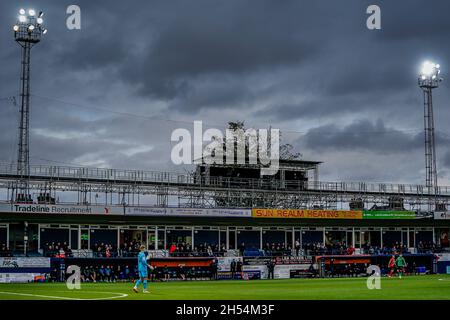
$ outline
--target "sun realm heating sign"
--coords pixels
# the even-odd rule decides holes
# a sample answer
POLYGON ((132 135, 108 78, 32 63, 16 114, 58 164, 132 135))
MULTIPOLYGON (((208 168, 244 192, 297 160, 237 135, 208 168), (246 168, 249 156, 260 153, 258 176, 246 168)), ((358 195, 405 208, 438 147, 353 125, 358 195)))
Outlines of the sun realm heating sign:
POLYGON ((412 211, 373 211, 367 210, 361 211, 339 210, 321 210, 299 209, 252 209, 252 217, 257 218, 267 218, 312 219, 415 219, 416 213, 412 211))
POLYGON ((292 218, 315 219, 362 219, 363 216, 362 211, 350 211, 328 210, 319 210, 297 209, 252 209, 252 216, 255 218, 292 218))

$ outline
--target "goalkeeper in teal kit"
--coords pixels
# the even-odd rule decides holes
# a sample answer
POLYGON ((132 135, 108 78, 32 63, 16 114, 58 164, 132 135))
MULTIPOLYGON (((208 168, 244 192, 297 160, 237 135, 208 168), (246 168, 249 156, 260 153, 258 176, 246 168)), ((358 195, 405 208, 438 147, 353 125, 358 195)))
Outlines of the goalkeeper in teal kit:
POLYGON ((141 245, 140 248, 140 252, 138 255, 138 265, 139 279, 137 280, 133 289, 134 292, 138 293, 138 289, 141 284, 143 284, 143 293, 150 293, 147 289, 148 273, 148 268, 154 269, 153 268, 153 267, 149 265, 148 266, 145 250, 145 246, 141 245))

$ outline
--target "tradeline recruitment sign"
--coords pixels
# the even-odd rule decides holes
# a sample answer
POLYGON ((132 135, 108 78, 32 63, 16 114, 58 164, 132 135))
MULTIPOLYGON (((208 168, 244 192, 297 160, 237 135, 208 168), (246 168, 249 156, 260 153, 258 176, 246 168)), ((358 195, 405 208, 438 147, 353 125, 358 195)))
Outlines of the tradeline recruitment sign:
POLYGON ((18 213, 29 214, 65 214, 82 215, 97 214, 101 215, 105 214, 116 215, 123 214, 123 207, 119 206, 112 206, 90 205, 66 205, 54 204, 56 205, 48 204, 27 204, 15 203, 11 204, 3 203, 0 206, 0 212, 18 213))

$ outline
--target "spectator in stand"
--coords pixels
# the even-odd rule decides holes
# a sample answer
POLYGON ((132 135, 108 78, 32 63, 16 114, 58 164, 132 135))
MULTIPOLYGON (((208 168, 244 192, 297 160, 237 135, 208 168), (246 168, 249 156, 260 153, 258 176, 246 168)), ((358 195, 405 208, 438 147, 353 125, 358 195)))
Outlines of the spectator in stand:
MULTIPOLYGON (((139 249, 142 244, 141 242, 135 240, 130 242, 129 243, 125 241, 124 243, 120 245, 119 250, 119 255, 123 257, 131 257, 135 256, 139 253, 140 249, 139 249)), ((112 256, 114 256, 114 247, 110 245, 109 248, 110 251, 112 256)))
POLYGON ((11 252, 8 249, 6 244, 4 242, 0 247, 0 256, 3 257, 7 257, 11 256, 11 252))
POLYGON ((96 248, 97 252, 97 257, 103 257, 102 252, 102 250, 103 244, 95 246, 98 248, 96 248))
POLYGON ((128 244, 125 242, 121 245, 120 250, 120 255, 123 257, 128 257, 128 244))
POLYGON ((295 250, 296 256, 299 256, 300 247, 301 247, 299 240, 297 239, 295 242, 295 250))
POLYGON ((66 252, 66 257, 73 257, 73 253, 70 247, 67 247, 66 252))
POLYGON ((55 256, 55 258, 60 258, 64 259, 66 257, 65 252, 62 247, 61 249, 60 247, 59 251, 55 256))
POLYGON ((246 246, 245 248, 245 244, 243 241, 239 247, 239 251, 241 256, 245 255, 244 254, 244 253, 246 246))
POLYGON ((347 255, 353 255, 355 253, 355 249, 351 244, 347 249, 347 255))
POLYGON ((177 249, 176 245, 173 243, 172 243, 169 249, 169 254, 171 254, 171 255, 175 253, 177 249))

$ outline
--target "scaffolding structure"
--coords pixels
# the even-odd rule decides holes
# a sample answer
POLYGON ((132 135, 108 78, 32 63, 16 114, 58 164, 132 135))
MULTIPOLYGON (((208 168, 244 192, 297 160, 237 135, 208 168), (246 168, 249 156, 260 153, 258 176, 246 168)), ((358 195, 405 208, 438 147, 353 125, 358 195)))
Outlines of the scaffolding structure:
MULTIPOLYGON (((42 197, 39 203, 51 202, 55 203, 85 205, 93 204, 168 207, 205 208, 250 208, 254 207, 277 208, 340 209, 348 208, 355 201, 363 204, 366 210, 374 206, 398 210, 412 210, 420 212, 426 212, 430 203, 430 187, 420 185, 353 182, 332 182, 310 181, 300 184, 272 181, 264 181, 260 179, 239 179, 235 178, 211 179, 207 183, 193 174, 183 174, 166 172, 56 166, 30 166, 30 173, 27 183, 33 195, 48 195, 47 199, 42 197)), ((0 165, 0 195, 4 195, 1 201, 13 203, 17 201, 14 196, 20 186, 21 178, 17 173, 13 165, 0 165)), ((434 188, 436 200, 446 206, 450 200, 450 186, 441 186, 434 188)))

